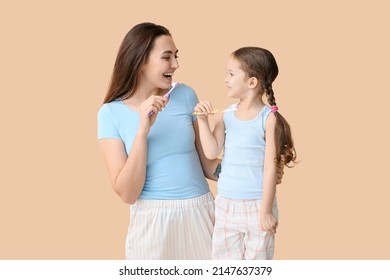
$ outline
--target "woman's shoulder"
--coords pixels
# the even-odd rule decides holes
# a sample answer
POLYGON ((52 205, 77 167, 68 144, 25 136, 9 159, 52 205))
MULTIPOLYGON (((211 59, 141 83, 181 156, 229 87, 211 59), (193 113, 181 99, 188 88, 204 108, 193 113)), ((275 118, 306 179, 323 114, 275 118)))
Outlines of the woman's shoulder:
POLYGON ((121 107, 121 103, 120 99, 116 99, 112 101, 111 102, 105 103, 99 108, 98 115, 110 115, 119 110, 117 109, 121 107))
POLYGON ((106 107, 110 107, 115 106, 122 101, 121 100, 120 98, 119 98, 117 98, 109 102, 103 103, 101 106, 101 108, 106 107))
POLYGON ((192 107, 193 103, 198 103, 198 98, 196 93, 194 89, 190 86, 184 83, 180 83, 173 91, 170 96, 175 98, 176 100, 191 104, 192 107))
POLYGON ((196 94, 194 89, 190 86, 187 84, 183 83, 179 83, 176 88, 177 88, 178 92, 179 90, 188 94, 196 94))

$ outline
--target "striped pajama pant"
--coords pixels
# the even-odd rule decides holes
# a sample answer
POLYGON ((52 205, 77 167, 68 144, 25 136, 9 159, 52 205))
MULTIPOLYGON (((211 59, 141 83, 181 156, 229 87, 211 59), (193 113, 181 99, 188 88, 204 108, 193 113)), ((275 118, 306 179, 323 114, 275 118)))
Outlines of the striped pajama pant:
POLYGON ((173 200, 139 200, 134 204, 130 206, 130 222, 126 242, 126 259, 139 260, 153 259, 172 260, 211 259, 211 244, 214 220, 214 199, 211 193, 208 193, 199 197, 189 199, 173 200))
MULTIPOLYGON (((261 204, 261 200, 241 200, 222 197, 218 195, 215 200, 215 223, 212 244, 212 259, 230 259, 234 260, 249 259, 261 259, 265 260, 273 258, 274 250, 274 243, 275 235, 268 232, 260 231, 260 223, 259 216, 261 204)), ((277 204, 275 199, 272 212, 278 220, 278 211, 277 204)))

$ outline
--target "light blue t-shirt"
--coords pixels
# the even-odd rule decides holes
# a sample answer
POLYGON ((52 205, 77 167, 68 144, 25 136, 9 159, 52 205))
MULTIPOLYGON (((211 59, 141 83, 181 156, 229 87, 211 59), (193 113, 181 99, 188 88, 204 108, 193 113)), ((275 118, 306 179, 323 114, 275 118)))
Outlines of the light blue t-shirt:
MULTIPOLYGON (((268 106, 264 106, 258 115, 253 120, 239 120, 235 115, 234 111, 228 111, 224 113, 225 135, 225 141, 224 152, 221 165, 222 170, 218 180, 218 193, 224 197, 236 199, 262 199, 263 187, 264 162, 265 150, 265 125, 266 119, 271 111, 268 106)), ((229 107, 235 107, 235 104, 229 107)))
MULTIPOLYGON (((147 142, 148 150, 145 183, 139 199, 183 199, 195 197, 209 193, 209 187, 205 178, 195 146, 195 136, 193 122, 196 118, 192 115, 193 109, 198 102, 198 98, 192 88, 184 84, 179 84, 171 93, 167 105, 158 115, 148 135, 147 142)), ((127 154, 129 154, 139 126, 139 113, 132 110, 121 100, 117 99, 102 106, 98 114, 98 139, 109 138, 119 138, 124 142, 127 154)))

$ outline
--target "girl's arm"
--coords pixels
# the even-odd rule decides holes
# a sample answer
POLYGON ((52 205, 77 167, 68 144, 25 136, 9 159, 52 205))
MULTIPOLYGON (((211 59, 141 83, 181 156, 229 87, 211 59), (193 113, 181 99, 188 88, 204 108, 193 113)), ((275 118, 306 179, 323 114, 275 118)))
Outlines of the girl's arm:
POLYGON ((218 180, 218 178, 215 174, 218 166, 221 162, 222 161, 218 158, 211 160, 206 157, 203 151, 202 145, 201 145, 199 129, 198 120, 197 120, 193 122, 193 125, 195 133, 195 146, 197 150, 202 167, 204 173, 206 178, 216 181, 218 180))
POLYGON ((125 203, 133 204, 138 198, 144 186, 146 174, 147 154, 147 137, 151 127, 155 121, 159 111, 166 105, 166 100, 158 96, 152 96, 140 105, 140 122, 138 131, 132 145, 129 155, 127 157, 124 144, 122 140, 109 138, 99 140, 99 146, 105 159, 108 169, 111 184, 114 190, 121 198, 125 203), (153 110, 153 115, 148 115, 153 110))
MULTIPOLYGON (((224 145, 225 135, 225 128, 223 120, 223 114, 216 114, 215 122, 215 126, 213 132, 211 131, 208 120, 208 114, 204 115, 198 115, 198 121, 199 127, 200 139, 205 156, 209 159, 215 159, 220 153, 224 145)), ((213 109, 211 104, 207 101, 203 101, 198 103, 194 109, 196 113, 197 112, 210 113, 213 109)))
POLYGON ((264 168, 263 187, 263 192, 262 205, 260 211, 260 220, 261 224, 260 229, 263 231, 268 231, 272 233, 276 233, 277 221, 272 211, 274 201, 276 192, 277 176, 277 164, 274 159, 276 158, 275 131, 276 122, 276 118, 274 114, 270 113, 267 118, 266 123, 266 130, 265 137, 266 141, 265 154, 264 168))

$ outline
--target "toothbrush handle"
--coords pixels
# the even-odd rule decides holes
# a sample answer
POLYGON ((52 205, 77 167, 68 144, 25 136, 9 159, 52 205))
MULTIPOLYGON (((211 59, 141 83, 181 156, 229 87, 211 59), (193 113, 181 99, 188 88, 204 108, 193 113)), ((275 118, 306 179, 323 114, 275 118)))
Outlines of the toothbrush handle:
MULTIPOLYGON (((168 99, 169 97, 169 95, 170 91, 162 97, 166 98, 164 99, 168 99)), ((149 112, 149 117, 153 115, 154 113, 154 111, 150 111, 152 112, 149 112)))
MULTIPOLYGON (((168 99, 170 95, 170 94, 173 90, 179 83, 180 82, 174 82, 169 90, 163 97, 166 99, 168 99)), ((149 114, 149 116, 152 116, 154 113, 154 111, 151 111, 149 114)))

